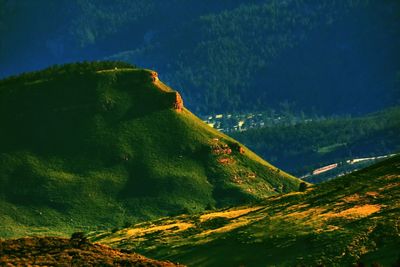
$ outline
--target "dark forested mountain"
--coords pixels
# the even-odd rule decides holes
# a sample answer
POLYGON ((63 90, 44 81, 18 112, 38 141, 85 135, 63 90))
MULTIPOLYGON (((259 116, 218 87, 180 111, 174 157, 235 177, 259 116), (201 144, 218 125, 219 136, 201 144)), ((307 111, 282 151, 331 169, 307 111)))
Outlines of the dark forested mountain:
POLYGON ((396 89, 396 72, 400 70, 400 21, 399 17, 400 3, 396 0, 358 0, 315 1, 309 0, 267 0, 203 1, 187 0, 149 1, 139 0, 97 1, 93 0, 27 1, 0 0, 0 31, 2 38, 0 44, 0 72, 2 76, 39 68, 55 63, 104 58, 123 60, 144 67, 156 69, 164 80, 181 91, 189 107, 197 113, 226 112, 233 110, 249 110, 281 107, 281 103, 288 103, 297 110, 314 111, 320 114, 360 114, 375 111, 395 103, 398 96, 396 89))

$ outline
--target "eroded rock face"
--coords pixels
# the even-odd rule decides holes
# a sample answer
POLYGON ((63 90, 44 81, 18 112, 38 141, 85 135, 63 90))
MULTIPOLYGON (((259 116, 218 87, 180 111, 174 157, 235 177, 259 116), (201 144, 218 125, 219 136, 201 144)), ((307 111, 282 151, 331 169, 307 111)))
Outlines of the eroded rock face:
POLYGON ((154 71, 151 71, 151 77, 153 82, 155 82, 159 80, 158 75, 158 73, 154 71))
POLYGON ((226 144, 213 144, 211 147, 212 153, 216 155, 228 155, 232 153, 232 149, 226 144))
POLYGON ((150 71, 147 73, 151 74, 149 76, 151 79, 152 83, 156 85, 156 86, 159 90, 167 93, 166 101, 164 102, 168 107, 169 109, 172 101, 172 106, 176 111, 180 112, 182 111, 184 106, 183 104, 183 100, 180 94, 177 92, 170 89, 168 90, 163 87, 167 87, 161 83, 159 83, 158 73, 154 71, 150 71))
POLYGON ((183 100, 181 96, 178 92, 175 92, 175 100, 173 104, 174 109, 178 111, 179 112, 183 110, 183 100))

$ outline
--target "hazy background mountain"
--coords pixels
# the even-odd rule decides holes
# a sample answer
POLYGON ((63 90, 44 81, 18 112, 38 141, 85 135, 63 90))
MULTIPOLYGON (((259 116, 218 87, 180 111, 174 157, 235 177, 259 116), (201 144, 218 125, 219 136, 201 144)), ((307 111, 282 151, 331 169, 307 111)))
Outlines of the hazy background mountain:
POLYGON ((247 111, 281 107, 282 103, 290 104, 294 109, 328 115, 333 114, 365 114, 395 104, 398 98, 396 94, 396 74, 400 69, 400 18, 400 2, 393 0, 356 1, 352 0, 329 1, 295 0, 255 0, 217 1, 172 0, 98 1, 94 0, 26 1, 0 0, 0 76, 5 76, 64 62, 108 58, 124 60, 137 65, 158 70, 164 81, 183 92, 188 107, 198 114, 208 114, 214 112, 247 111))

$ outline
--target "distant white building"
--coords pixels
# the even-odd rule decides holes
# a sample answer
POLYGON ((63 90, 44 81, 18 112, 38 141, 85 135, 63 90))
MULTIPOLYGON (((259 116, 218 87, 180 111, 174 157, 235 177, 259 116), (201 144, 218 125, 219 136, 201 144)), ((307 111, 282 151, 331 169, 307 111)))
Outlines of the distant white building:
POLYGON ((338 167, 338 164, 336 163, 334 164, 330 164, 332 165, 325 166, 321 168, 315 170, 311 173, 314 175, 320 174, 328 171, 338 167))

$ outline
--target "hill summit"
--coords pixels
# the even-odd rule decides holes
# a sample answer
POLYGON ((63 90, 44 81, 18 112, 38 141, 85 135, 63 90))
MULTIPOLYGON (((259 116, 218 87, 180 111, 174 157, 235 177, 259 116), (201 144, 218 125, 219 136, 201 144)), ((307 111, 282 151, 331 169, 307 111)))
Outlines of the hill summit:
POLYGON ((0 82, 0 209, 0 236, 16 236, 27 233, 46 231, 63 234, 73 232, 76 228, 84 229, 122 225, 129 222, 238 204, 251 202, 276 194, 298 190, 300 181, 271 165, 233 139, 209 127, 185 108, 180 94, 160 81, 156 72, 138 68, 122 63, 98 62, 65 65, 6 79, 0 82))

